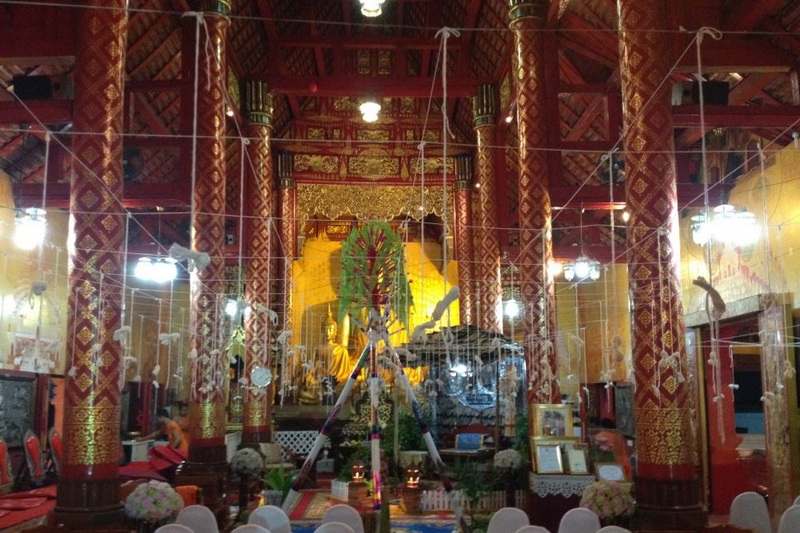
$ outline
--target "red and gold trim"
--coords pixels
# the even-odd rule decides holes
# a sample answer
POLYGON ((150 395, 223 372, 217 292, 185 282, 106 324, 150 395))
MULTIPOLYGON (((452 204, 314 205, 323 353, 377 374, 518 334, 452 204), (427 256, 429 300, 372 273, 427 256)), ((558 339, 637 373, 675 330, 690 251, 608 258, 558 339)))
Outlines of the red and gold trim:
MULTIPOLYGON (((272 113, 272 99, 264 82, 250 81, 245 87, 248 122, 246 126, 246 133, 249 143, 246 148, 249 163, 247 167, 248 203, 247 235, 248 257, 246 277, 246 299, 252 309, 245 319, 245 335, 247 351, 245 377, 249 380, 253 369, 260 366, 272 369, 270 358, 270 335, 274 326, 266 314, 258 308, 270 308, 270 290, 273 274, 271 270, 271 231, 274 184, 270 140, 272 113)), ((271 410, 274 385, 259 389, 249 386, 245 393, 243 433, 242 444, 252 445, 271 441, 271 410)))
POLYGON ((122 134, 125 36, 127 32, 127 18, 124 0, 89 0, 81 11, 77 34, 82 42, 76 48, 74 122, 75 136, 72 147, 77 159, 70 191, 70 208, 72 223, 70 255, 68 331, 75 333, 67 345, 70 371, 66 379, 63 432, 63 455, 56 510, 57 520, 66 524, 86 523, 86 513, 92 514, 89 523, 99 524, 114 521, 120 514, 118 471, 120 445, 120 373, 122 369, 121 345, 112 337, 122 323, 122 300, 123 256, 126 218, 121 203, 123 195, 122 162, 122 134))
POLYGON ((524 309, 523 322, 526 335, 527 370, 529 383, 533 375, 538 375, 541 382, 529 388, 528 403, 560 403, 560 394, 557 382, 556 354, 552 340, 555 332, 555 308, 554 285, 547 273, 547 265, 552 259, 551 203, 549 194, 546 125, 547 121, 544 70, 544 50, 542 33, 548 2, 540 0, 509 0, 510 16, 510 28, 514 36, 514 55, 512 59, 512 70, 517 88, 519 148, 519 220, 520 250, 518 258, 520 275, 520 291, 524 309))
POLYGON ((497 104, 496 88, 490 84, 479 87, 473 102, 474 123, 477 141, 476 160, 476 174, 478 202, 477 225, 474 237, 478 259, 475 266, 477 302, 479 308, 477 312, 480 327, 497 332, 502 332, 502 316, 498 311, 501 305, 502 293, 500 274, 500 244, 498 227, 496 185, 496 160, 493 148, 496 134, 497 104))
POLYGON ((455 252, 458 263, 460 298, 460 324, 475 324, 474 281, 474 261, 472 199, 471 189, 472 167, 472 158, 468 155, 456 156, 456 177, 454 198, 455 204, 455 252))
POLYGON ((631 216, 628 226, 629 272, 631 293, 634 299, 633 324, 633 362, 637 385, 635 395, 638 463, 637 500, 645 526, 660 524, 667 528, 676 520, 688 524, 703 520, 699 485, 695 472, 691 426, 686 384, 664 360, 664 355, 679 354, 682 368, 686 368, 683 315, 680 297, 679 244, 675 163, 672 155, 674 148, 669 84, 662 83, 670 74, 668 38, 660 29, 666 16, 666 5, 658 0, 620 0, 620 69, 622 84, 626 158, 626 200, 631 216))

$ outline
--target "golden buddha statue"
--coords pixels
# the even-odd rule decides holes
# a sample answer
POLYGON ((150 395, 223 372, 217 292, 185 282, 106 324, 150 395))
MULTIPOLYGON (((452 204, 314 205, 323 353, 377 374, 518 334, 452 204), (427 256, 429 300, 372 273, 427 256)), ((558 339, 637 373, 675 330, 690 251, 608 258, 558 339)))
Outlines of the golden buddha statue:
POLYGON ((347 317, 343 330, 343 338, 341 342, 337 339, 338 325, 333 318, 331 309, 329 305, 327 318, 323 324, 323 333, 326 340, 326 344, 319 346, 308 361, 305 366, 301 389, 298 396, 299 403, 306 405, 315 405, 320 403, 322 394, 324 393, 322 379, 327 376, 333 376, 338 383, 342 383, 348 379, 352 369, 349 352, 346 346, 349 330, 349 321, 347 317))

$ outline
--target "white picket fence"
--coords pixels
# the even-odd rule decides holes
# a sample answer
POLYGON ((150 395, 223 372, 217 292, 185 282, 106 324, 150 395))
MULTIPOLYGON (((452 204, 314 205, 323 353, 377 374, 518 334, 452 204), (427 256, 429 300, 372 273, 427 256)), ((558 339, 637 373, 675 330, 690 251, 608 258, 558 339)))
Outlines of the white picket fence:
MULTIPOLYGON (((457 498, 462 510, 471 512, 494 511, 506 506, 506 491, 492 491, 484 495, 473 509, 466 496, 456 490, 448 495, 441 487, 439 489, 422 492, 421 507, 423 511, 430 511, 453 510, 453 499, 457 498)), ((349 482, 333 480, 331 484, 331 498, 342 501, 348 501, 348 490, 349 482)), ((519 508, 526 508, 526 498, 527 492, 523 490, 516 490, 515 495, 515 506, 519 508)))
MULTIPOLYGON (((431 491, 423 491, 421 506, 423 511, 453 510, 453 502, 456 498, 462 510, 471 512, 494 511, 506 506, 506 495, 505 491, 492 491, 482 496, 474 507, 469 502, 466 496, 459 491, 455 490, 448 494, 442 488, 431 491)), ((527 491, 521 490, 515 491, 515 507, 524 509, 527 505, 526 499, 527 491)))

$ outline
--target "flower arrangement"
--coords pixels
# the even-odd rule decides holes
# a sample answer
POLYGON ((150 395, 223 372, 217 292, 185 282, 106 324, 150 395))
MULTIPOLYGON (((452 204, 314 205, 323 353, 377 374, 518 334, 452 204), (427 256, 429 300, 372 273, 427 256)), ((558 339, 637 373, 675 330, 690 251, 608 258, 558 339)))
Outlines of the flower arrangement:
POLYGON ((230 463, 231 470, 241 478, 250 478, 259 476, 263 469, 263 459, 259 452, 251 448, 243 448, 235 452, 230 463))
POLYGON ((521 467, 522 461, 522 456, 517 450, 511 449, 506 449, 496 453, 494 457, 494 467, 506 470, 515 470, 521 467))
POLYGON ((582 494, 580 505, 594 511, 602 521, 608 522, 613 520, 629 518, 635 512, 635 502, 630 489, 630 485, 622 484, 618 482, 601 480, 591 484, 585 488, 582 494))
POLYGON ((140 522, 157 523, 163 523, 175 518, 184 505, 182 497, 168 483, 152 480, 135 488, 126 499, 124 509, 126 517, 140 522))

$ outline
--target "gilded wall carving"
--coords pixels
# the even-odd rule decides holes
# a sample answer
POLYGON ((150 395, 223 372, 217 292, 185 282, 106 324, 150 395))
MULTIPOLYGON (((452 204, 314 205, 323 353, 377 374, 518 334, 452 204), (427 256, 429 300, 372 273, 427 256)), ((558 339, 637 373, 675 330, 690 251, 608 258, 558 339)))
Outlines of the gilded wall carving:
POLYGON ((293 170, 296 172, 316 172, 326 174, 337 174, 338 170, 338 156, 333 156, 306 154, 295 154, 294 159, 294 166, 293 170))
MULTIPOLYGON (((298 219, 308 219, 315 215, 331 219, 336 219, 343 216, 354 216, 359 219, 376 219, 389 220, 398 216, 406 216, 416 219, 432 213, 442 217, 442 189, 438 187, 425 187, 423 194, 424 207, 420 210, 420 195, 419 188, 399 186, 386 186, 376 187, 349 185, 340 185, 298 184, 297 189, 298 219)), ((448 189, 446 205, 453 206, 452 189, 448 189)), ((452 213, 448 213, 448 217, 452 217, 452 213)))

